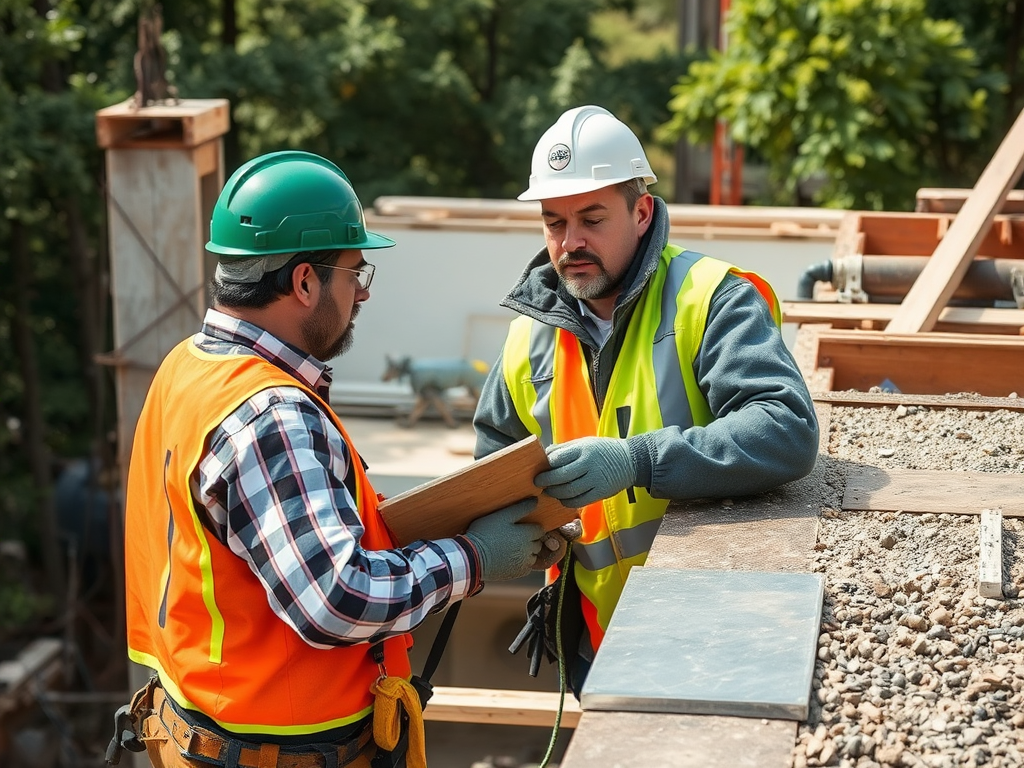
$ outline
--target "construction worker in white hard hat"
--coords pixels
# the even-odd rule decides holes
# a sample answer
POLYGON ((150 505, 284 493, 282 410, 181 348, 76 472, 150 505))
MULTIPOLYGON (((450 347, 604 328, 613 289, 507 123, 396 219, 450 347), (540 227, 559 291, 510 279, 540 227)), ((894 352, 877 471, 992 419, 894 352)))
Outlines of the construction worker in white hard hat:
POLYGON ((543 654, 553 661, 555 605, 565 577, 561 635, 570 686, 577 698, 631 567, 644 563, 669 501, 754 494, 808 474, 817 456, 818 428, 810 394, 780 332, 780 308, 775 293, 764 279, 730 264, 670 243, 666 203, 647 192, 656 179, 639 140, 625 124, 598 105, 568 110, 539 138, 533 156, 528 188, 518 199, 539 201, 545 244, 501 304, 516 311, 499 359, 485 382, 474 421, 478 459, 534 433, 546 447, 551 469, 536 476, 535 484, 580 512, 580 527, 551 539, 538 562, 548 567, 548 585, 529 602, 530 621, 513 648, 531 638, 531 674, 535 674, 543 654), (564 539, 579 535, 563 559, 564 539))

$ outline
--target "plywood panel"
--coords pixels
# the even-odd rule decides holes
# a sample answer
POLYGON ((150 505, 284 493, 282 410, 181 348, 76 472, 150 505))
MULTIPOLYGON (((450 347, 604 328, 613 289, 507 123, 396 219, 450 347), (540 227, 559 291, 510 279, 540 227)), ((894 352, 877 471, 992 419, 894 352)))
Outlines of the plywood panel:
POLYGON ((446 538, 465 532, 472 520, 529 497, 538 497, 538 506, 524 521, 541 524, 548 531, 577 518, 577 512, 566 508, 557 500, 545 494, 533 483, 534 476, 549 468, 545 451, 535 435, 452 473, 382 502, 380 513, 402 546, 420 539, 446 538))
POLYGON ((842 505, 847 510, 926 512, 950 514, 979 514, 983 508, 1001 507, 1005 516, 1024 516, 1024 475, 1012 474, 926 470, 885 469, 869 466, 853 466, 848 469, 847 484, 842 505))

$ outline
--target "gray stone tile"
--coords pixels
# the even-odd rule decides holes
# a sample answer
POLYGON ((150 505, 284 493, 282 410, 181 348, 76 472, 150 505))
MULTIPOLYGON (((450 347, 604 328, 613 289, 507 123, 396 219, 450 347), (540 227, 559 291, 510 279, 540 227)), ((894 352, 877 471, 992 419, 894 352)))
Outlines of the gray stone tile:
POLYGON ((723 715, 806 720, 821 614, 824 581, 818 574, 635 568, 631 572, 603 642, 580 696, 583 710, 601 710, 723 715))

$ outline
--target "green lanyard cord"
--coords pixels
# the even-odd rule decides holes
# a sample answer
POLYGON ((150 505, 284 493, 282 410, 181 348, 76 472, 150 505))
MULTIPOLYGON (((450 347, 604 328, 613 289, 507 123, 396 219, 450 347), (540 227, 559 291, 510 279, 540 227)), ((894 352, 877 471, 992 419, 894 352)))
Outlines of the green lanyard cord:
POLYGON ((547 768, 553 753, 558 736, 562 716, 567 685, 565 662, 561 639, 562 625, 561 619, 566 583, 568 577, 567 570, 569 566, 572 547, 571 540, 567 545, 565 554, 560 569, 560 579, 559 598, 556 610, 556 649, 559 673, 559 704, 555 722, 549 742, 546 753, 538 768, 547 768))

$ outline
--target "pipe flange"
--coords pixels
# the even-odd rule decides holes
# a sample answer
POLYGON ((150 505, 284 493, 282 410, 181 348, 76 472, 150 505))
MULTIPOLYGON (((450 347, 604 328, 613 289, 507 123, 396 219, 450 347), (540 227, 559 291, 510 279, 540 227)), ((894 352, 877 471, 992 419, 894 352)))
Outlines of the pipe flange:
POLYGON ((1024 271, 1018 268, 1012 268, 1010 274, 1010 285, 1016 305, 1018 309, 1024 309, 1024 271))
POLYGON ((870 299, 862 287, 863 273, 863 254, 855 253, 833 259, 833 272, 832 285, 836 289, 838 301, 842 303, 867 303, 870 299))

